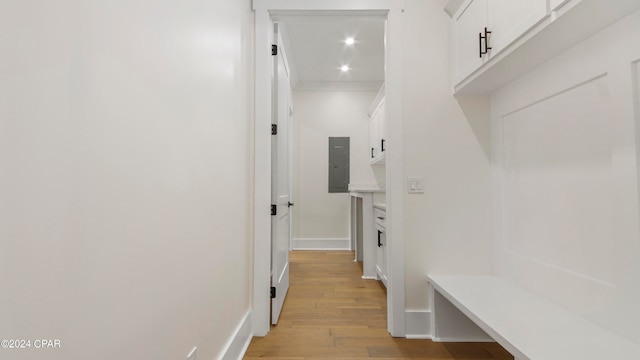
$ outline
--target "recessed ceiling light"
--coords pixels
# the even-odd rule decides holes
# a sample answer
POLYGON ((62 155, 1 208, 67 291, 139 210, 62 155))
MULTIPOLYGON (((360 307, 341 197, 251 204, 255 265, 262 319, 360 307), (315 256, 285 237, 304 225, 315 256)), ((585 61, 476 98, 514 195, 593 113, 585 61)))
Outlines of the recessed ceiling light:
POLYGON ((355 39, 353 37, 349 37, 345 39, 345 44, 348 45, 353 45, 355 43, 355 39))
POLYGON ((348 65, 344 65, 341 67, 341 71, 344 72, 348 72, 350 69, 348 65))

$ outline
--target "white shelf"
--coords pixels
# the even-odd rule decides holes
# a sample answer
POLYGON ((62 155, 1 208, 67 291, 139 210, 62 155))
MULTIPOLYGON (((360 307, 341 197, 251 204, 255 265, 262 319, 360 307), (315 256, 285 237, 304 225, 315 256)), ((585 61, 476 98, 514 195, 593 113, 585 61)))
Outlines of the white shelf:
POLYGON ((386 152, 382 152, 381 154, 371 159, 371 165, 383 165, 387 162, 385 162, 386 156, 386 152))

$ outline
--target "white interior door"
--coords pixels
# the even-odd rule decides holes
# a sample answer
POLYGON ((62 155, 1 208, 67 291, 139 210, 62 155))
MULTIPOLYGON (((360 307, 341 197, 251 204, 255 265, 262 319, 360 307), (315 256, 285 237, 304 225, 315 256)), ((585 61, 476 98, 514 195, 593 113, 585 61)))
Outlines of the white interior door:
MULTIPOLYGON (((277 324, 289 285, 289 258, 290 234, 290 191, 289 122, 290 86, 288 69, 281 46, 278 46, 278 53, 274 57, 273 96, 273 124, 277 125, 277 135, 272 136, 272 204, 276 205, 276 214, 272 216, 271 259, 271 284, 275 297, 272 291, 271 311, 271 324, 277 324)), ((276 45, 283 43, 277 30, 277 24, 274 24, 274 37, 276 45)))

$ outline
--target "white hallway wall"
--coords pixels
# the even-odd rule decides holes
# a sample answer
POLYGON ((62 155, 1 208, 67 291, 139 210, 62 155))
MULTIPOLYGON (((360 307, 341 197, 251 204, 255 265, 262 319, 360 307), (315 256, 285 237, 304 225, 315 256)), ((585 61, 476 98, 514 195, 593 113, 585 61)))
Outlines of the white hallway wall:
POLYGON ((293 215, 293 237, 297 244, 309 244, 332 247, 336 244, 348 245, 349 229, 349 195, 345 193, 328 193, 328 137, 350 137, 350 182, 361 184, 375 184, 376 182, 368 155, 369 143, 369 119, 366 113, 376 94, 376 91, 293 91, 295 112, 294 117, 293 176, 293 198, 295 203, 293 215), (341 241, 327 241, 327 239, 341 239, 341 241))
POLYGON ((248 1, 98 1, 63 0, 55 1, 0 1, 0 249, 0 272, 3 276, 0 306, 0 339, 61 339, 61 349, 0 350, 2 359, 184 359, 193 346, 198 346, 198 359, 216 359, 250 308, 250 154, 249 150, 252 19, 248 1))
POLYGON ((640 246, 638 232, 637 132, 640 106, 639 88, 640 84, 640 10, 597 34, 496 92, 492 97, 492 120, 496 168, 499 174, 496 195, 505 199, 496 210, 503 215, 501 229, 495 243, 496 270, 499 275, 636 342, 640 342, 640 312, 636 309, 640 299, 640 246))

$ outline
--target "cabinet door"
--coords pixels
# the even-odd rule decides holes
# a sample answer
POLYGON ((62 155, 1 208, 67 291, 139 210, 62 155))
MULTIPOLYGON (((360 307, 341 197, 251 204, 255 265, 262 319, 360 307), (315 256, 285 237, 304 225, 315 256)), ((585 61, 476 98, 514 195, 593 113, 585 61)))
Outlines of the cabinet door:
POLYGON ((469 0, 454 17, 453 25, 455 60, 455 77, 457 82, 462 80, 483 64, 487 56, 480 57, 479 40, 479 34, 484 32, 484 28, 488 26, 487 17, 488 19, 488 0, 469 0))
POLYGON ((369 124, 370 151, 369 155, 371 159, 378 155, 378 145, 377 141, 378 135, 378 108, 371 116, 369 124))
POLYGON ((565 3, 569 1, 570 0, 550 0, 550 10, 553 11, 557 10, 560 6, 564 5, 565 3))
POLYGON ((489 29, 491 33, 488 46, 492 47, 491 53, 495 55, 521 36, 547 16, 547 0, 489 0, 489 29))
POLYGON ((378 244, 376 255, 376 272, 378 277, 386 287, 388 278, 387 274, 386 243, 386 232, 378 230, 377 233, 378 240, 378 244))
POLYGON ((387 147, 385 143, 384 144, 385 134, 386 110, 385 103, 384 99, 383 99, 378 109, 377 114, 377 141, 379 148, 380 152, 384 152, 387 147))

